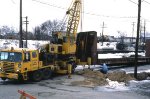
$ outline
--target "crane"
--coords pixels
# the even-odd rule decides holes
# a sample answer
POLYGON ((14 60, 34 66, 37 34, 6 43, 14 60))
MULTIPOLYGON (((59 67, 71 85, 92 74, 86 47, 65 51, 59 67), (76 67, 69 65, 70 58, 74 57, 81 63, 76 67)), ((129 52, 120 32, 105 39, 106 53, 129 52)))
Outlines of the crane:
POLYGON ((41 46, 41 48, 39 49, 29 49, 23 48, 17 49, 12 47, 11 49, 4 49, 0 51, 0 78, 2 78, 2 80, 10 79, 23 80, 28 80, 30 79, 34 81, 39 81, 43 79, 49 79, 52 75, 52 73, 64 74, 68 74, 68 77, 71 77, 71 73, 75 70, 77 64, 86 65, 86 64, 90 65, 97 62, 95 58, 97 55, 96 53, 97 49, 96 44, 97 46, 96 32, 93 31, 83 32, 78 33, 77 38, 76 36, 79 23, 80 19, 81 7, 81 0, 74 0, 73 4, 71 6, 66 13, 70 16, 69 17, 66 34, 63 38, 63 39, 59 38, 59 34, 63 34, 62 33, 56 34, 57 38, 56 37, 57 41, 53 43, 49 43, 45 45, 41 46), (6 57, 3 56, 8 56, 6 57))
POLYGON ((81 4, 81 0, 75 0, 73 3, 72 7, 68 9, 69 10, 65 13, 70 16, 69 17, 69 18, 67 26, 67 35, 70 40, 71 33, 72 35, 73 33, 74 38, 76 38, 76 35, 79 23, 80 19, 81 10, 82 8, 81 4))
MULTIPOLYGON (((56 32, 53 34, 54 42, 53 40, 52 44, 47 44, 49 45, 44 46, 44 50, 47 50, 43 52, 45 53, 45 52, 49 54, 54 57, 51 59, 55 61, 55 65, 59 65, 61 69, 66 69, 64 70, 68 69, 68 64, 71 64, 73 69, 74 67, 75 69, 75 65, 73 67, 73 63, 74 65, 76 60, 76 40, 77 30, 79 25, 81 14, 82 5, 81 1, 83 0, 73 0, 70 6, 66 12, 66 19, 63 19, 68 21, 66 21, 67 23, 66 31, 64 34, 62 31, 58 32, 56 32), (53 59, 53 58, 56 58, 54 59, 53 59)), ((61 73, 64 71, 62 70, 60 71, 58 72, 61 73)), ((72 69, 68 70, 69 71, 72 69)))
POLYGON ((58 44, 62 44, 62 50, 63 50, 65 54, 75 54, 76 49, 76 45, 75 43, 76 39, 77 31, 79 24, 80 20, 81 12, 82 7, 81 0, 73 0, 73 1, 70 6, 66 12, 66 19, 63 20, 67 20, 67 26, 65 34, 65 37, 64 34, 62 32, 58 32, 54 33, 56 34, 54 37, 56 41, 55 43, 58 44))

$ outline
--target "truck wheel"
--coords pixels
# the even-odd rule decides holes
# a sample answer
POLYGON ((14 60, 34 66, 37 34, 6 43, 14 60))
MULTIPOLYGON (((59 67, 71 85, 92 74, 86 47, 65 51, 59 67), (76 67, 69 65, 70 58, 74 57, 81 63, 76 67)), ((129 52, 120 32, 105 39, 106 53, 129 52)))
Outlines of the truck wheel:
POLYGON ((7 79, 5 77, 1 77, 1 79, 5 81, 7 79))
POLYGON ((43 79, 45 80, 49 79, 52 75, 52 71, 48 69, 44 69, 43 72, 43 79))
POLYGON ((36 82, 41 81, 42 77, 42 71, 38 70, 39 71, 34 71, 32 75, 32 80, 36 82))
POLYGON ((18 80, 19 82, 23 82, 24 80, 22 74, 18 73, 18 80))

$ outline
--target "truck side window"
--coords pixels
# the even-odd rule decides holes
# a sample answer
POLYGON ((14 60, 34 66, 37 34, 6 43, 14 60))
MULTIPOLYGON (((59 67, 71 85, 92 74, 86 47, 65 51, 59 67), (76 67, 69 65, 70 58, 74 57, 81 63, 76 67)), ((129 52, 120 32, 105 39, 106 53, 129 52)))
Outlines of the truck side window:
POLYGON ((28 52, 25 53, 25 59, 24 57, 25 61, 30 61, 30 53, 28 52))
POLYGON ((34 58, 38 57, 37 56, 36 52, 32 52, 32 57, 34 58))

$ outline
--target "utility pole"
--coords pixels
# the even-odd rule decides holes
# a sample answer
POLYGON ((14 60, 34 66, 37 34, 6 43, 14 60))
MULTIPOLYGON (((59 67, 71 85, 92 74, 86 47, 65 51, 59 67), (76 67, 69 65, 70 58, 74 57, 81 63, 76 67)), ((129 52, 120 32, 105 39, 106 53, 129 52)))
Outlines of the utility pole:
POLYGON ((134 73, 134 77, 137 78, 137 67, 138 63, 137 65, 138 61, 138 50, 139 36, 140 23, 141 11, 141 0, 138 0, 138 17, 137 22, 138 20, 137 25, 137 33, 136 42, 135 55, 135 64, 134 73))
POLYGON ((19 33, 19 37, 20 35, 19 42, 19 48, 23 48, 22 33, 22 0, 20 0, 20 26, 19 30, 20 28, 19 33))
POLYGON ((29 20, 28 22, 28 17, 27 16, 24 18, 27 20, 23 22, 26 24, 26 33, 25 37, 26 41, 26 49, 27 47, 27 36, 28 28, 29 20))
POLYGON ((139 35, 139 42, 141 46, 142 38, 142 29, 143 31, 142 19, 140 22, 140 28, 139 32, 140 30, 139 35))
POLYGON ((104 28, 107 28, 103 25, 105 25, 103 21, 102 28, 101 26, 102 30, 102 36, 101 34, 102 38, 102 45, 103 47, 104 38, 104 34, 103 36, 104 30, 104 28))
POLYGON ((133 25, 132 32, 132 44, 133 42, 134 30, 135 22, 133 22, 132 25, 133 25))
POLYGON ((145 44, 146 40, 145 36, 146 28, 146 21, 144 19, 144 41, 143 41, 145 44))

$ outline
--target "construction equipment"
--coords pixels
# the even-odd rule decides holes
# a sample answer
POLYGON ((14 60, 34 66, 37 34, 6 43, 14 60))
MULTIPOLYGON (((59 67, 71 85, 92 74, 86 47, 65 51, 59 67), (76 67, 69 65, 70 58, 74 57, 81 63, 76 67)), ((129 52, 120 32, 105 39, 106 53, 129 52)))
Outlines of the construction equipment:
POLYGON ((71 7, 69 7, 66 13, 68 18, 67 29, 65 33, 62 33, 62 31, 58 32, 54 32, 53 34, 53 38, 54 38, 56 39, 52 42, 56 45, 61 44, 62 46, 62 50, 64 54, 75 54, 76 48, 76 44, 75 44, 77 32, 78 27, 80 19, 81 7, 81 0, 74 0, 74 1, 71 5, 71 7))
POLYGON ((9 79, 26 80, 30 79, 34 81, 39 81, 43 79, 47 79, 51 77, 53 72, 54 73, 65 74, 69 74, 68 78, 70 75, 74 70, 76 66, 76 64, 85 64, 83 65, 89 64, 87 65, 94 64, 96 63, 95 57, 97 57, 96 52, 97 46, 96 48, 97 39, 96 35, 97 36, 96 32, 93 31, 89 32, 80 32, 76 38, 77 33, 77 29, 79 24, 81 9, 81 0, 74 0, 73 4, 71 6, 66 13, 70 16, 69 17, 67 28, 66 35, 63 35, 63 33, 59 32, 54 33, 52 37, 56 39, 53 42, 42 46, 41 47, 40 49, 28 49, 24 48, 14 49, 14 48, 3 50, 0 51, 0 76, 2 80, 9 79))
POLYGON ((95 65, 97 62, 97 32, 93 31, 89 31, 87 32, 82 32, 78 33, 76 43, 76 47, 77 45, 76 50, 76 63, 79 65, 91 65, 91 64, 95 65))
POLYGON ((68 9, 67 14, 69 15, 69 19, 67 29, 66 35, 61 38, 59 37, 63 34, 61 33, 56 33, 55 38, 56 36, 56 40, 52 43, 42 46, 40 50, 36 49, 37 50, 21 48, 17 49, 11 48, 12 49, 1 50, 0 53, 0 78, 1 76, 2 80, 9 79, 26 80, 30 79, 35 81, 39 81, 43 79, 48 79, 51 75, 53 72, 62 74, 66 74, 68 73, 70 75, 72 71, 75 67, 75 63, 76 59, 75 55, 76 49, 75 38, 76 40, 76 34, 80 18, 81 2, 81 0, 74 0, 74 1, 70 8, 68 9), (58 42, 55 41, 60 41, 58 42))
POLYGON ((62 49, 62 45, 60 44, 49 44, 49 46, 46 46, 40 50, 38 49, 32 49, 22 48, 14 49, 13 47, 10 49, 1 50, 0 53, 0 76, 2 79, 3 80, 9 79, 26 80, 30 79, 35 81, 39 81, 43 79, 47 79, 50 78, 53 72, 61 74, 71 74, 77 64, 84 64, 84 65, 88 63, 88 65, 96 63, 95 62, 95 44, 93 42, 96 36, 96 32, 92 31, 92 32, 80 32, 77 38, 77 48, 76 55, 74 54, 65 54, 62 49), (80 38, 80 34, 82 34, 82 35, 80 38), (92 39, 90 40, 87 39, 92 39), (77 62, 76 60, 77 58, 77 62))
MULTIPOLYGON (((64 67, 64 64, 70 64, 72 65, 72 69, 75 69, 75 63, 76 59, 75 55, 76 51, 76 39, 77 31, 80 19, 81 7, 82 7, 81 4, 81 0, 74 0, 66 13, 69 18, 68 17, 67 29, 65 33, 61 32, 63 31, 55 32, 53 34, 53 38, 54 38, 52 42, 53 43, 48 44, 43 46, 42 49, 44 53, 51 54, 57 57, 55 60, 56 63, 56 61, 62 65, 62 63, 64 67)), ((66 66, 65 68, 67 68, 66 66)))
POLYGON ((57 52, 57 50, 55 50, 55 46, 53 48, 51 45, 50 53, 44 52, 38 50, 22 48, 16 49, 13 48, 9 49, 1 50, 0 53, 0 78, 1 76, 2 80, 11 79, 24 80, 28 80, 30 79, 34 81, 39 81, 43 79, 47 79, 50 78, 53 72, 58 73, 64 74, 71 73, 72 67, 73 64, 70 63, 71 61, 70 62, 71 58, 68 62, 65 58, 62 58, 62 55, 56 54, 55 55, 55 51, 57 52))
POLYGON ((49 71, 54 69, 54 65, 50 65, 44 66, 42 61, 39 60, 39 58, 40 54, 38 50, 28 49, 22 48, 16 49, 10 48, 12 49, 2 50, 0 53, 0 77, 4 80, 8 78, 9 79, 26 80, 31 79, 35 81, 40 81, 42 79, 48 79, 50 76, 51 71, 49 71))

